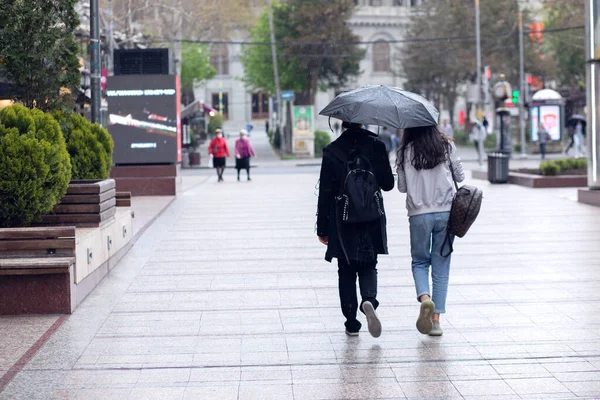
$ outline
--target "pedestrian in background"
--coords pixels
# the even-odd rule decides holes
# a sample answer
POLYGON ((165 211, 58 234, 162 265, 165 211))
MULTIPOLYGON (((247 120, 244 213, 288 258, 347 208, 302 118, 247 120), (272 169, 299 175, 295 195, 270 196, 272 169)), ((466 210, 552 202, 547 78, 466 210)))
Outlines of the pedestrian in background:
POLYGON ((440 129, 442 133, 443 133, 448 137, 452 139, 454 138, 454 133, 452 125, 451 125, 447 119, 445 119, 440 129))
MULTIPOLYGON (((438 337, 443 334, 440 322, 440 314, 445 313, 451 256, 444 257, 442 251, 446 237, 451 207, 456 190, 453 180, 453 173, 458 183, 462 182, 465 176, 462 164, 457 154, 455 144, 435 126, 405 129, 402 143, 397 159, 398 188, 401 193, 407 193, 406 206, 409 216, 412 271, 418 300, 421 304, 416 326, 420 333, 438 337), (429 276, 430 268, 433 285, 433 293, 430 289, 429 276)), ((450 237, 451 244, 454 237, 450 237)))
POLYGON ((483 155, 484 143, 486 135, 487 135, 485 129, 479 121, 475 120, 476 121, 472 121, 472 126, 470 132, 469 138, 474 144, 475 148, 477 152, 479 167, 483 166, 483 155))
POLYGON ((543 160, 545 159, 547 142, 551 139, 549 134, 548 132, 542 123, 539 124, 538 133, 538 138, 540 150, 541 158, 543 160))
POLYGON ((269 129, 269 121, 267 120, 265 120, 265 131, 268 135, 269 129))
POLYGON ((384 145, 388 156, 388 158, 391 153, 393 149, 393 143, 392 136, 387 127, 382 127, 382 131, 379 135, 379 139, 384 145))
POLYGON ((213 166, 216 170, 218 178, 218 182, 224 182, 223 175, 226 165, 226 160, 230 155, 228 148, 226 139, 223 136, 222 129, 220 128, 215 129, 216 137, 212 139, 209 145, 208 149, 209 155, 213 160, 213 166))
MULTIPOLYGON (((347 183, 358 183, 348 175, 348 168, 358 168, 353 171, 365 178, 362 186, 351 186, 360 196, 365 194, 369 175, 375 179, 369 187, 377 191, 369 196, 369 200, 379 200, 381 195, 380 190, 389 191, 394 188, 394 179, 385 147, 372 132, 362 129, 360 124, 342 122, 342 135, 324 149, 320 176, 317 219, 317 234, 320 242, 328 247, 324 258, 329 262, 336 257, 338 261, 339 293, 342 313, 346 319, 345 326, 346 335, 357 336, 362 325, 357 318, 357 310, 361 310, 367 318, 368 329, 372 336, 377 337, 381 335, 382 327, 375 311, 379 304, 377 298, 377 272, 376 268, 378 255, 388 253, 387 245, 386 220, 382 202, 377 205, 381 214, 377 219, 366 222, 349 222, 345 219, 348 215, 348 207, 344 199, 353 198, 353 191, 347 191, 347 183), (362 303, 358 305, 356 285, 358 275, 362 303)), ((352 207, 350 214, 362 211, 352 207)))
POLYGON ((248 136, 252 136, 251 135, 253 129, 253 126, 249 121, 246 125, 246 131, 248 132, 248 136))
POLYGON ((575 126, 574 133, 573 138, 574 136, 575 156, 576 158, 583 157, 585 152, 583 144, 584 140, 583 124, 581 121, 577 121, 577 123, 575 126))
POLYGON ((247 136, 248 132, 243 128, 240 132, 240 136, 237 140, 235 144, 236 165, 237 173, 237 180, 240 181, 240 170, 245 169, 247 173, 247 180, 250 181, 250 158, 255 157, 255 153, 247 136))

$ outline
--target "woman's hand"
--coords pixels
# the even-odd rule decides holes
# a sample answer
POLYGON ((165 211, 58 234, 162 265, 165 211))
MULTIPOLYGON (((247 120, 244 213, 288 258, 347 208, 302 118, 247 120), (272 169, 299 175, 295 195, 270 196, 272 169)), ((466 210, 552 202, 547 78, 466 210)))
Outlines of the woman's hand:
POLYGON ((319 241, 323 244, 327 246, 328 244, 328 237, 318 237, 319 241))

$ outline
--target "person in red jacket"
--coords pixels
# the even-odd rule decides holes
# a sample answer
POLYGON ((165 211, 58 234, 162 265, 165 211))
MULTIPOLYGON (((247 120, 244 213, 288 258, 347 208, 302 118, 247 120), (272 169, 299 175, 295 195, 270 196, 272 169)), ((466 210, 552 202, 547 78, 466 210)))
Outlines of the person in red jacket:
POLYGON ((220 182, 224 181, 223 176, 226 164, 226 160, 230 155, 227 144, 226 140, 223 136, 221 128, 215 131, 216 137, 212 139, 209 145, 208 152, 209 150, 209 156, 213 157, 213 165, 217 172, 218 180, 220 182))

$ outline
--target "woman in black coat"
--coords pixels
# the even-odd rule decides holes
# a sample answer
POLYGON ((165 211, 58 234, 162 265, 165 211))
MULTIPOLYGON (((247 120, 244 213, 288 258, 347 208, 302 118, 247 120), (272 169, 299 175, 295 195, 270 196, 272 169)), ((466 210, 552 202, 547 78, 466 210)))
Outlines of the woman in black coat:
POLYGON ((347 173, 346 163, 339 158, 340 153, 350 158, 360 155, 368 159, 379 186, 383 191, 390 191, 394 186, 394 179, 385 146, 374 134, 361 128, 359 124, 344 122, 341 127, 345 130, 340 137, 324 149, 320 178, 317 218, 317 234, 321 242, 327 246, 325 259, 330 262, 334 258, 338 258, 339 290, 342 312, 346 319, 346 333, 352 336, 357 335, 361 327, 360 322, 356 319, 358 307, 356 288, 356 279, 358 275, 362 301, 360 308, 367 318, 370 333, 377 338, 381 333, 381 325, 374 310, 378 307, 377 294, 377 274, 376 267, 378 254, 388 254, 385 215, 375 222, 354 224, 342 223, 336 205, 335 197, 339 195, 347 173))

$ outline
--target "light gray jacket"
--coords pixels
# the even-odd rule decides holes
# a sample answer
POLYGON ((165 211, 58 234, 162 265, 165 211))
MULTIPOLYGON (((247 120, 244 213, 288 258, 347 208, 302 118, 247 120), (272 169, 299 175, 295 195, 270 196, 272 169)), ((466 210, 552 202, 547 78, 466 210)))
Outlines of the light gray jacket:
POLYGON ((450 170, 450 164, 454 172, 457 182, 461 182, 465 179, 465 175, 461 161, 457 154, 455 145, 452 142, 449 151, 450 160, 439 164, 435 168, 428 170, 416 170, 411 163, 413 149, 412 146, 407 147, 403 167, 399 165, 397 169, 398 179, 398 188, 401 193, 407 193, 406 202, 406 207, 408 211, 408 216, 418 215, 428 213, 445 212, 450 211, 454 194, 456 191, 450 170))

